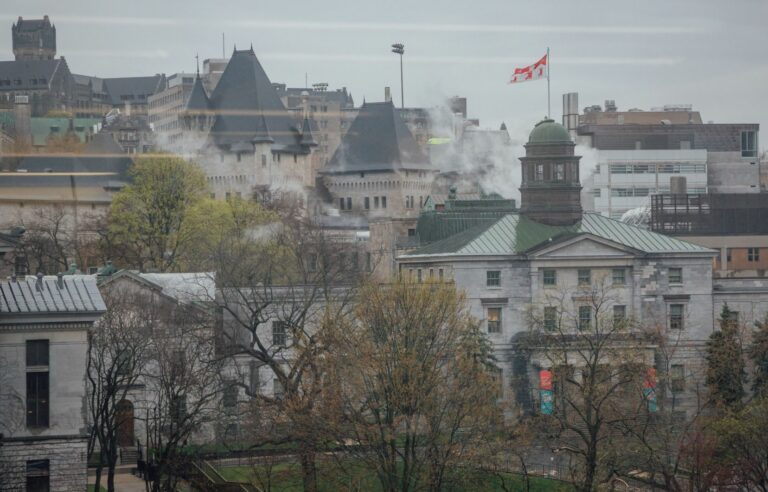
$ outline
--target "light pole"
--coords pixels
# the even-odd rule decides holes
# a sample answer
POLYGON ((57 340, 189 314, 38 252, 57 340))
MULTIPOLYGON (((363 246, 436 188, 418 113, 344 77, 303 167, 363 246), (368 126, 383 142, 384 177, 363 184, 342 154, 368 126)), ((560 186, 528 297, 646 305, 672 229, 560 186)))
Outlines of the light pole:
POLYGON ((404 108, 404 99, 403 76, 403 64, 404 44, 400 43, 396 43, 391 45, 392 49, 391 51, 399 55, 400 57, 401 95, 401 108, 404 108))

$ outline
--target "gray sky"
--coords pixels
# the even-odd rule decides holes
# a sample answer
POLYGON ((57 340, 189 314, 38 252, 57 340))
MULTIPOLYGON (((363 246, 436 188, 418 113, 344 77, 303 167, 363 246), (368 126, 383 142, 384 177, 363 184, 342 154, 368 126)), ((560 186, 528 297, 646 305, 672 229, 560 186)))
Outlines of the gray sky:
MULTIPOLYGON (((405 43, 405 99, 408 106, 431 106, 452 95, 467 96, 470 116, 479 118, 483 126, 496 126, 504 120, 514 135, 526 132, 546 113, 546 81, 538 81, 510 86, 506 83, 514 67, 531 64, 551 48, 552 114, 559 120, 562 110, 561 93, 578 91, 580 107, 615 99, 619 109, 644 108, 672 103, 692 104, 707 122, 757 122, 768 129, 768 29, 768 2, 761 0, 690 0, 484 1, 392 0, 385 2, 340 0, 268 2, 260 0, 134 0, 123 2, 96 0, 4 0, 0 22, 6 34, 0 36, 0 51, 5 59, 12 59, 10 26, 17 16, 36 18, 48 13, 57 27, 58 54, 66 57, 72 72, 107 77, 195 71, 195 52, 202 58, 221 57, 221 33, 225 31, 227 55, 234 45, 245 49, 252 43, 271 80, 302 87, 306 72, 310 82, 328 82, 331 88, 347 86, 357 102, 382 100, 384 86, 390 85, 399 105, 399 68, 397 56, 388 51, 392 42, 405 43)), ((763 138, 759 146, 767 148, 768 139, 763 138)))

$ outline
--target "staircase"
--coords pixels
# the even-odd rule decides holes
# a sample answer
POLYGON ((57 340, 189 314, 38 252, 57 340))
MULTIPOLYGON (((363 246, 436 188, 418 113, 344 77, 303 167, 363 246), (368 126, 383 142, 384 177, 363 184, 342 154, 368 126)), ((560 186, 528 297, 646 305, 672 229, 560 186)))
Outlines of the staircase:
POLYGON ((135 467, 137 463, 138 459, 138 450, 134 447, 120 447, 120 465, 131 465, 135 467))

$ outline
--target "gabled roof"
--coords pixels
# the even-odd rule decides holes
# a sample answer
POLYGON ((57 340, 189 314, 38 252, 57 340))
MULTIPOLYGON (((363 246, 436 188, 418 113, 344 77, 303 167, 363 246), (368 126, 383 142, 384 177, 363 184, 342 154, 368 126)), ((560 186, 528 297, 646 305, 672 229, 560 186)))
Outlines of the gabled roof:
POLYGON ((0 62, 0 81, 9 80, 10 84, 0 83, 0 91, 10 91, 42 89, 49 87, 51 82, 57 71, 62 70, 68 71, 66 61, 62 58, 50 60, 30 60, 4 61, 0 62))
POLYGON ((690 243, 643 229, 593 213, 585 213, 580 221, 571 226, 554 226, 538 223, 516 213, 509 213, 493 222, 484 224, 439 241, 429 244, 400 257, 404 259, 433 256, 503 256, 524 254, 540 245, 553 241, 586 233, 649 254, 677 253, 712 254, 712 250, 690 243))
POLYGON ((216 115, 210 134, 215 144, 224 149, 230 149, 238 143, 238 148, 256 143, 271 143, 273 151, 304 153, 309 150, 301 145, 301 135, 252 49, 247 50, 235 50, 215 89, 209 98, 211 111, 216 115))
POLYGON ((102 79, 105 87, 110 99, 110 103, 114 106, 123 105, 127 100, 132 104, 138 103, 146 105, 148 97, 162 90, 165 80, 165 76, 161 74, 157 74, 152 76, 136 77, 108 78, 102 79), (123 97, 132 97, 130 100, 123 97))
POLYGON ((129 270, 122 270, 105 278, 101 285, 107 285, 123 278, 130 279, 140 284, 158 291, 169 298, 184 304, 203 304, 212 302, 216 297, 215 274, 212 272, 188 273, 145 273, 129 270))
POLYGON ((329 174, 405 170, 433 170, 428 157, 415 140, 412 134, 399 115, 392 101, 377 103, 364 103, 332 157, 321 172, 329 174))
POLYGON ((73 314, 90 314, 97 315, 106 311, 106 307, 96 285, 96 279, 92 276, 86 275, 46 276, 38 275, 0 281, 0 313, 8 315, 73 314))

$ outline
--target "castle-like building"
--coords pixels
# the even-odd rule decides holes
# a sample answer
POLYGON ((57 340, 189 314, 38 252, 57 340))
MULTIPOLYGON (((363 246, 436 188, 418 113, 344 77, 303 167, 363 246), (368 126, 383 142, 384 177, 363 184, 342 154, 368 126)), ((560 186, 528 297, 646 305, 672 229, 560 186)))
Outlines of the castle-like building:
POLYGON ((318 145, 313 136, 310 124, 306 114, 300 127, 286 109, 252 49, 235 50, 215 89, 209 96, 206 92, 201 79, 197 78, 182 117, 188 148, 192 149, 207 175, 214 198, 241 197, 264 197, 275 192, 301 192, 314 186, 316 169, 312 157, 314 148, 318 145))
POLYGON ((12 46, 16 61, 27 60, 54 60, 56 53, 56 28, 50 21, 49 17, 46 15, 41 19, 25 20, 20 16, 17 21, 12 27, 12 46))

